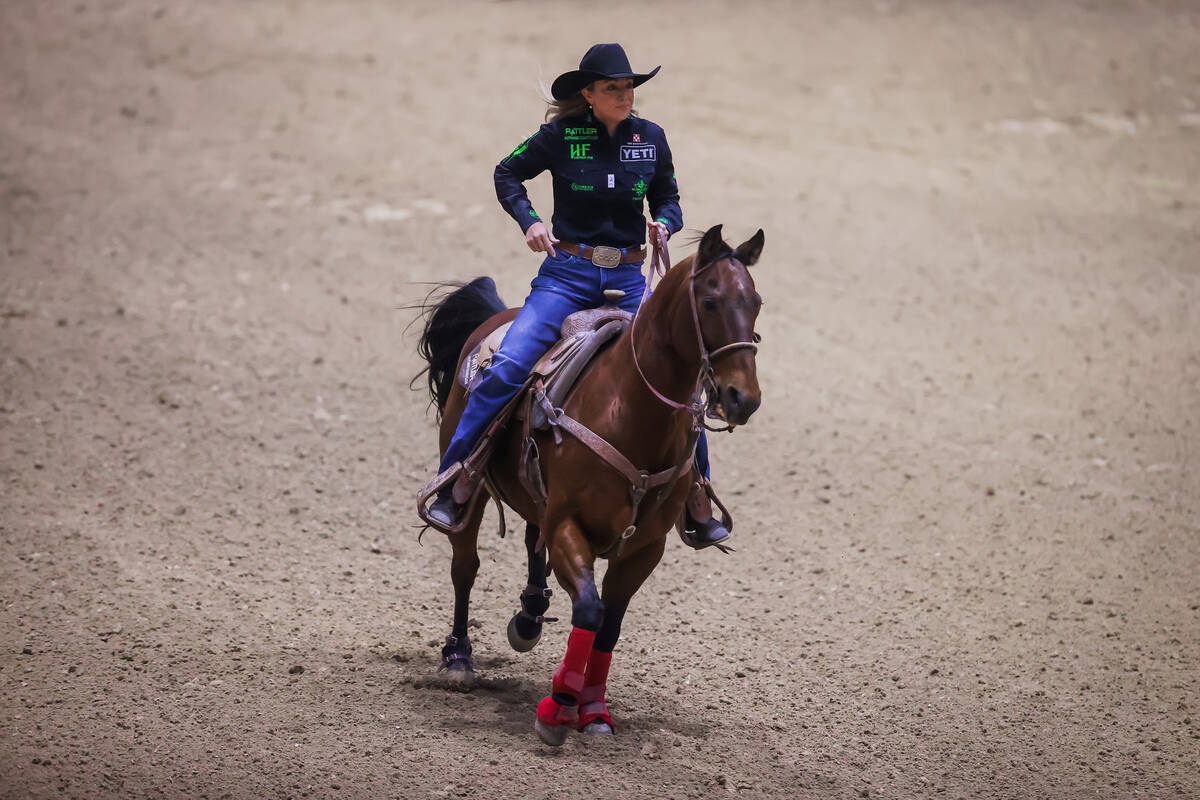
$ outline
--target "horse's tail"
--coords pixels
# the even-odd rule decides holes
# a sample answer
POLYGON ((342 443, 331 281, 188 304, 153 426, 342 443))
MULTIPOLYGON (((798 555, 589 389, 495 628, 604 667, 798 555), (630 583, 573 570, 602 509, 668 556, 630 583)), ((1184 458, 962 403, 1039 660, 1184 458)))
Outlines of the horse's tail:
POLYGON ((431 404, 435 406, 440 420, 454 382, 460 352, 472 332, 488 319, 506 308, 499 295, 494 281, 488 277, 479 277, 468 283, 450 282, 437 284, 423 302, 416 305, 424 319, 424 327, 418 343, 418 352, 428 365, 413 377, 410 387, 426 374, 431 404))

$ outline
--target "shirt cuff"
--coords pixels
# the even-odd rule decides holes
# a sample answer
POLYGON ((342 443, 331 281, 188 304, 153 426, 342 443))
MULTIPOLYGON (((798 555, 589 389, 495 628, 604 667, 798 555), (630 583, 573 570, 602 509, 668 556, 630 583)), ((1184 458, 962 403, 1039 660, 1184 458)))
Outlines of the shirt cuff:
POLYGON ((526 214, 522 214, 519 219, 520 226, 523 233, 526 232, 533 224, 543 221, 536 211, 530 208, 526 214))

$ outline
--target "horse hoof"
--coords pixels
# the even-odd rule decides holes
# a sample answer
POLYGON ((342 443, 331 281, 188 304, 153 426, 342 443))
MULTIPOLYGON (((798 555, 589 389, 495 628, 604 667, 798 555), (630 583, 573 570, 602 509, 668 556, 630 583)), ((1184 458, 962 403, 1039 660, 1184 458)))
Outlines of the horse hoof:
POLYGON ((473 687, 476 682, 476 675, 472 668, 468 665, 464 665, 460 663, 454 666, 442 669, 441 673, 445 681, 452 686, 465 689, 473 687))
POLYGON ((570 732, 570 727, 564 724, 552 726, 542 722, 542 719, 535 719, 535 730, 544 743, 556 747, 562 746, 570 732))
POLYGON ((610 736, 614 734, 613 728, 606 722, 600 720, 596 720, 583 727, 580 731, 581 734, 592 736, 610 736))
POLYGON ((456 682, 463 682, 475 679, 475 672, 471 666, 460 662, 452 666, 448 667, 443 670, 443 674, 450 680, 456 682))
POLYGON ((531 650, 540 642, 541 634, 540 625, 537 635, 530 639, 523 638, 518 631, 517 624, 518 615, 514 615, 510 620, 507 627, 507 634, 510 645, 516 652, 527 652, 531 650))

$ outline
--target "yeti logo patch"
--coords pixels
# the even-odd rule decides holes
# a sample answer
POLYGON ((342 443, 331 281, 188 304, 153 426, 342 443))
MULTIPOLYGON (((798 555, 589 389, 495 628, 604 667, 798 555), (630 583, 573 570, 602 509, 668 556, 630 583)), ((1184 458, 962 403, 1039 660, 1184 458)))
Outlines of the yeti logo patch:
POLYGON ((622 145, 620 149, 620 161, 625 162, 651 161, 656 161, 656 146, 653 144, 631 144, 622 145))

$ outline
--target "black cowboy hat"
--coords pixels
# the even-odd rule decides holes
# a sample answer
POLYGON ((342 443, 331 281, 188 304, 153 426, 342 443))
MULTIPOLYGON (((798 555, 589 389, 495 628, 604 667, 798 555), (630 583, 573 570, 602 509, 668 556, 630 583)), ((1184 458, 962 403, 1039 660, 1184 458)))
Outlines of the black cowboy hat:
POLYGON ((598 80, 632 78, 635 87, 649 80, 660 70, 661 65, 646 74, 633 73, 627 57, 621 45, 616 43, 593 44, 580 62, 579 69, 564 73, 555 79, 550 90, 555 100, 564 100, 570 97, 592 82, 598 80))

